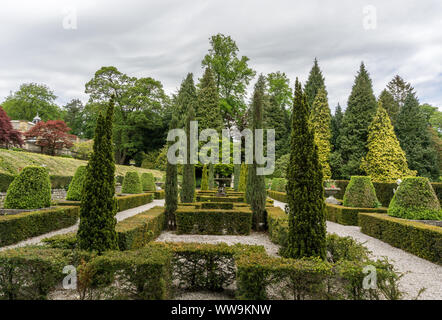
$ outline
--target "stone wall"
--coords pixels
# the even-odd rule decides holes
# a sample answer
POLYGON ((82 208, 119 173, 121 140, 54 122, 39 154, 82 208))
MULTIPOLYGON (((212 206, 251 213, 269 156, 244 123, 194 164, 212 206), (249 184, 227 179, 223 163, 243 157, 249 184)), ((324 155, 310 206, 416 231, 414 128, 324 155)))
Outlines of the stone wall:
MULTIPOLYGON (((60 200, 64 200, 66 197, 66 193, 68 192, 64 189, 52 189, 51 192, 51 199, 54 201, 60 200)), ((6 192, 0 192, 0 208, 3 207, 3 203, 6 196, 6 192)))

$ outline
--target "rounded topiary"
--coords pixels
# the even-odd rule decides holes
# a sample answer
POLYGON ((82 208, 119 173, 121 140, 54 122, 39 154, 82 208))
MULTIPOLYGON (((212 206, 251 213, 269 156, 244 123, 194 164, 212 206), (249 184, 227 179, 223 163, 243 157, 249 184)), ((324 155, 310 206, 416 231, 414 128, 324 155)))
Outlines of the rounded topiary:
POLYGON ((379 207, 380 205, 379 201, 378 201, 374 187, 369 176, 352 176, 344 194, 343 205, 348 207, 371 208, 379 207))
POLYGON ((137 172, 127 172, 123 181, 122 189, 122 193, 129 194, 136 194, 143 193, 143 190, 140 178, 137 172))
POLYGON ((66 200, 80 201, 81 199, 82 194, 83 184, 85 180, 86 172, 86 166, 79 166, 76 170, 76 171, 67 191, 66 200))
POLYGON ((29 166, 24 168, 16 178, 12 182, 8 188, 6 198, 4 204, 4 208, 13 209, 34 209, 50 207, 51 203, 51 187, 50 178, 47 169, 43 167, 29 166))
POLYGON ((428 179, 423 177, 407 177, 399 186, 398 190, 395 193, 390 203, 388 210, 388 214, 391 216, 408 219, 421 220, 442 220, 442 213, 439 201, 428 179))
POLYGON ((154 174, 145 172, 146 173, 142 173, 141 178, 141 182, 143 191, 155 191, 156 189, 155 180, 153 175, 154 174))

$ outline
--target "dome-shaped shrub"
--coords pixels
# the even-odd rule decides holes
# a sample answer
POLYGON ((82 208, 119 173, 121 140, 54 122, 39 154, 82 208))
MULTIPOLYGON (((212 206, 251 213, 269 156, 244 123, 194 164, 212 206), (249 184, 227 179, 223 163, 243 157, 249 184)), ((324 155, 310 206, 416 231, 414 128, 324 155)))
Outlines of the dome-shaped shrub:
POLYGON ((34 209, 50 207, 51 203, 51 185, 49 175, 47 169, 43 167, 29 166, 23 169, 20 173, 13 181, 8 188, 4 206, 5 208, 14 209, 34 209))
POLYGON ((66 200, 80 201, 81 199, 83 184, 85 180, 86 174, 86 166, 79 166, 76 170, 76 171, 67 191, 66 200))
POLYGON ((442 213, 439 201, 428 179, 423 177, 407 177, 399 186, 398 190, 395 193, 390 203, 388 210, 388 214, 391 216, 407 219, 424 220, 442 220, 442 213))
POLYGON ((127 172, 123 181, 122 189, 122 193, 127 194, 136 194, 143 193, 143 191, 141 183, 139 176, 137 172, 127 172))
POLYGON ((374 187, 369 176, 352 176, 344 194, 343 205, 348 207, 371 208, 379 207, 380 205, 379 201, 378 201, 374 187))
POLYGON ((141 178, 142 187, 143 191, 155 191, 156 189, 155 181, 154 177, 152 173, 142 173, 141 178))

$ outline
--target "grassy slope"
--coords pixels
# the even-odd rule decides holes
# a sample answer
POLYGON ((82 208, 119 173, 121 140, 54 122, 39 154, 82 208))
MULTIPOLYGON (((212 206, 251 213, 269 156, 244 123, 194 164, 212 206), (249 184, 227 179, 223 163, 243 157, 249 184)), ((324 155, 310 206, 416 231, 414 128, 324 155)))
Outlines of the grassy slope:
MULTIPOLYGON (((81 165, 86 165, 87 161, 69 158, 59 157, 55 157, 36 153, 22 152, 0 149, 0 173, 4 173, 16 175, 20 169, 30 165, 46 165, 51 175, 73 176, 77 167, 81 165)), ((164 172, 156 170, 146 169, 130 166, 116 165, 116 175, 125 175, 127 171, 136 171, 140 173, 145 172, 151 172, 156 177, 163 177, 164 172)))

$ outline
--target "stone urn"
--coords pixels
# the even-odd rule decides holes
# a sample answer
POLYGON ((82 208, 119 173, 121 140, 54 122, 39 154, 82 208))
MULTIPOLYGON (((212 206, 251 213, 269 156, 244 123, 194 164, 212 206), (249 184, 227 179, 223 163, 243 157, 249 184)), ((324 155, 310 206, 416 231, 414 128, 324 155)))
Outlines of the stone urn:
POLYGON ((326 203, 335 204, 341 204, 334 196, 338 194, 339 193, 341 189, 336 187, 328 187, 324 188, 325 197, 327 197, 325 201, 326 203))
POLYGON ((164 182, 158 181, 159 182, 155 182, 156 187, 157 185, 157 190, 161 190, 164 184, 164 182))
POLYGON ((224 197, 227 195, 225 189, 226 184, 229 184, 230 186, 231 179, 229 178, 218 177, 214 179, 218 184, 218 191, 216 195, 218 197, 224 197))

